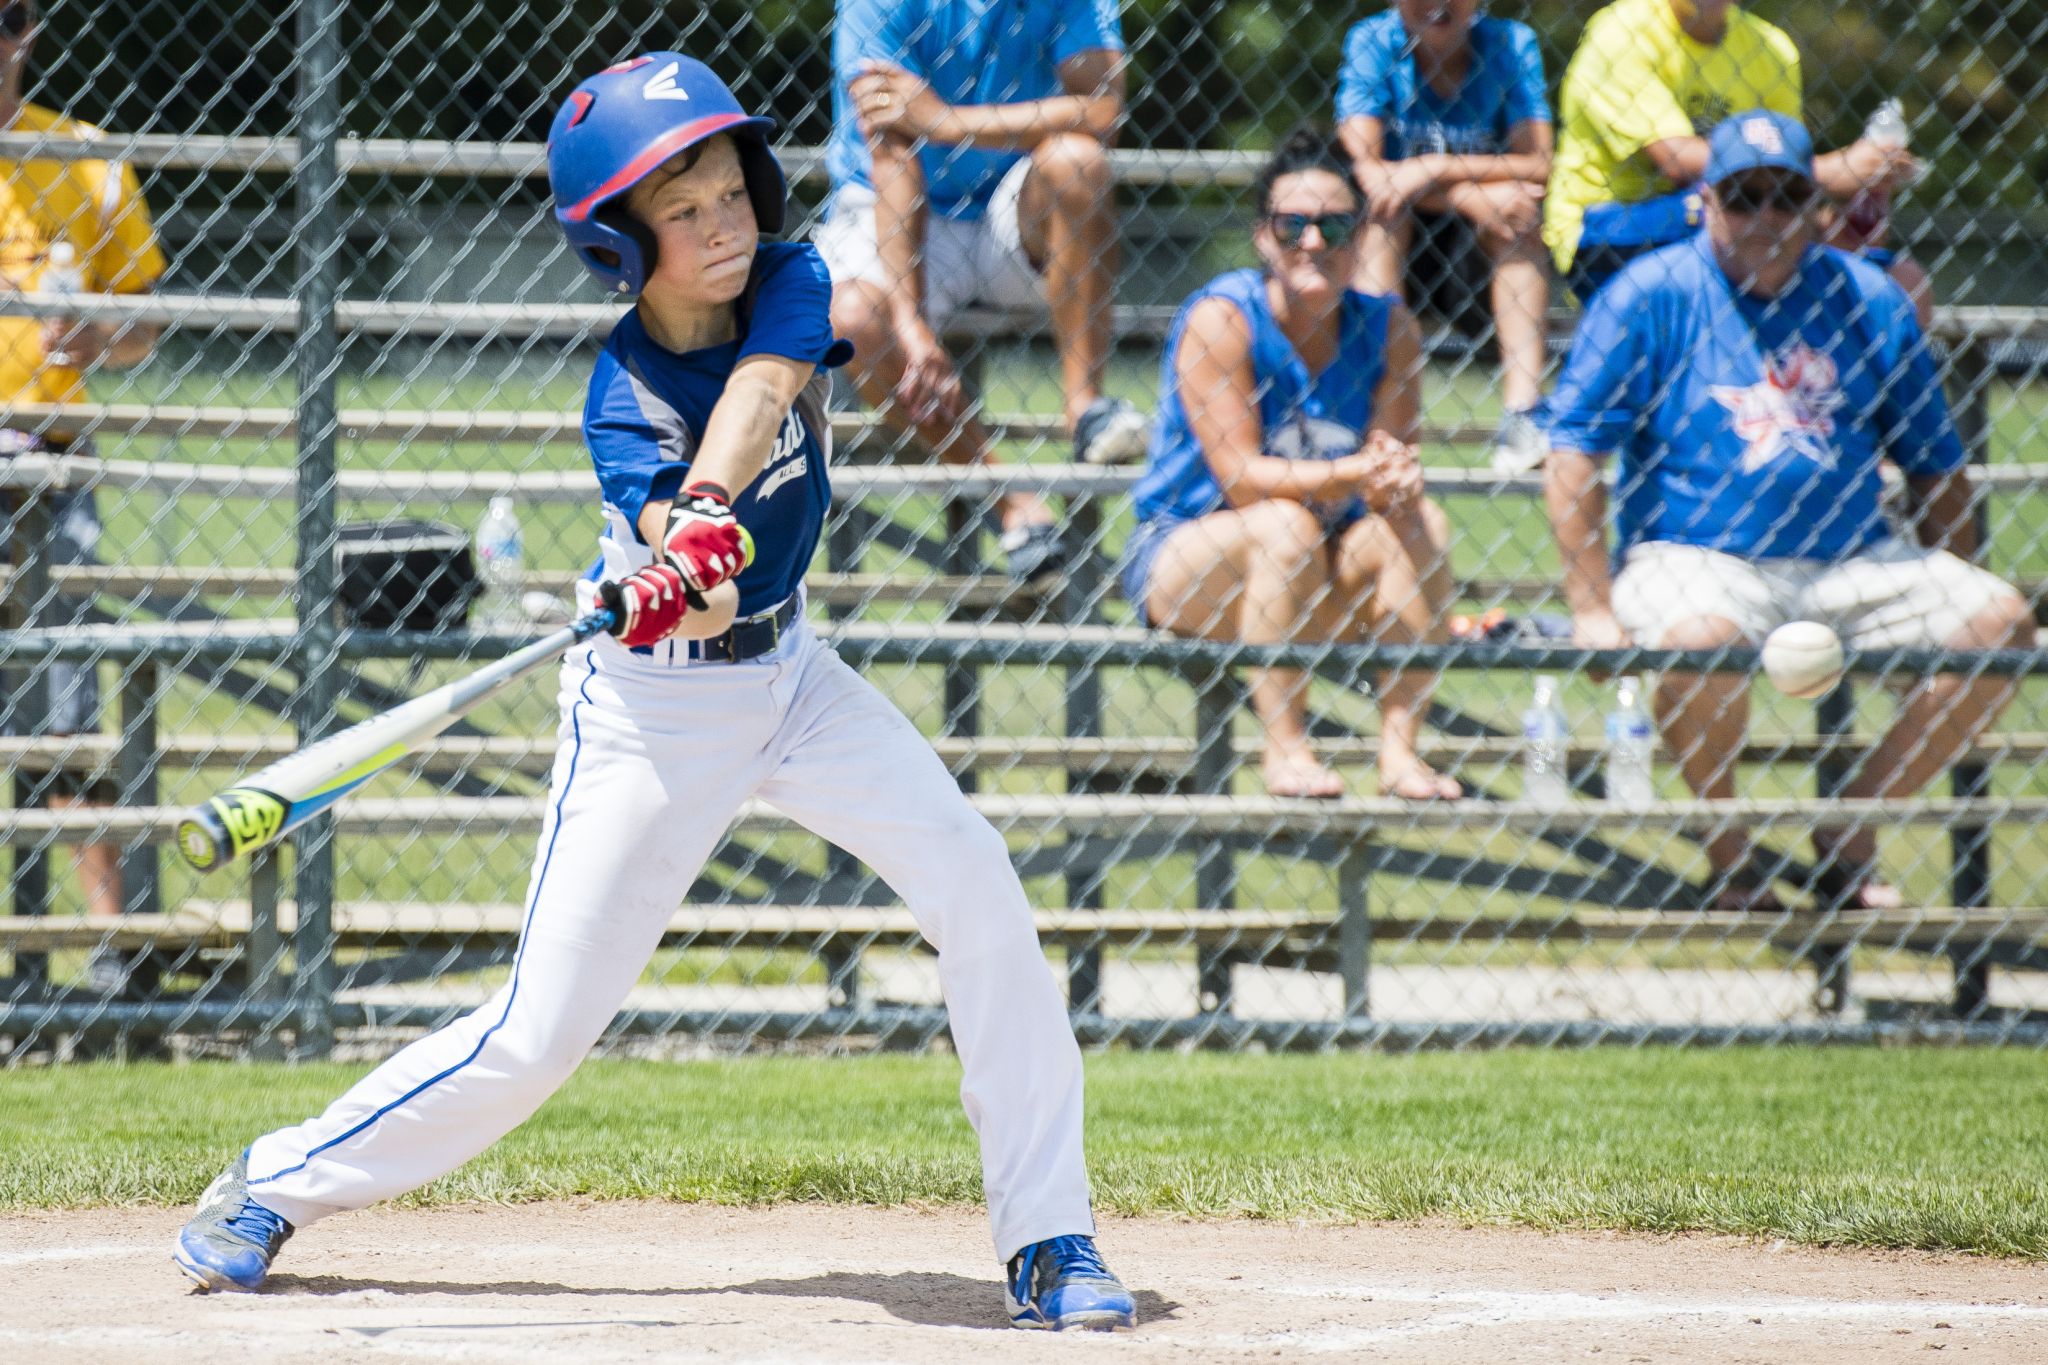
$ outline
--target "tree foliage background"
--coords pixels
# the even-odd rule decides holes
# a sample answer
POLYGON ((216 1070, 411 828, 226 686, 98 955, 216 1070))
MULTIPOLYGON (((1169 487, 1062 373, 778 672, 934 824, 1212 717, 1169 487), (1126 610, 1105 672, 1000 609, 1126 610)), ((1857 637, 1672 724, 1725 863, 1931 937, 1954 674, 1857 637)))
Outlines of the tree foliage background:
MULTIPOLYGON (((712 3, 507 4, 505 0, 347 0, 344 19, 348 63, 346 128, 366 136, 542 138, 553 105, 581 74, 647 44, 672 45, 707 57, 739 88, 742 99, 773 110, 797 143, 818 143, 828 129, 831 0, 716 0, 712 3)), ((1849 141, 1881 98, 1900 95, 1916 123, 1916 144, 1933 162, 1929 185, 1950 202, 2034 207, 2048 173, 2048 10, 2041 0, 1884 0, 1848 7, 1817 0, 1758 0, 1753 11, 1789 30, 1803 51, 1810 119, 1823 146, 1849 141)), ((127 131, 286 132, 290 127, 296 6, 276 0, 51 0, 36 67, 43 100, 127 131)), ((1127 0, 1123 26, 1134 53, 1133 110, 1126 145, 1263 147, 1302 118, 1329 118, 1344 32, 1381 4, 1344 7, 1299 0, 1127 0)), ((1528 21, 1543 38, 1553 90, 1593 4, 1566 0, 1500 0, 1490 11, 1528 21)))

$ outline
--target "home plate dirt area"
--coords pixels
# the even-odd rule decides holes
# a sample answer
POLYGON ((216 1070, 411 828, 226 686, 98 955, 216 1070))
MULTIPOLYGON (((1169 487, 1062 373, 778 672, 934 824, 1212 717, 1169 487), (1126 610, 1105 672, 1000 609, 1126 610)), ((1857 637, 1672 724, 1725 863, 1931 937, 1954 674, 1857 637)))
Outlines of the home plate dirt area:
POLYGON ((0 1322, 0 1359, 22 1362, 266 1362, 401 1359, 522 1362, 715 1360, 720 1362, 1223 1361, 1306 1358, 1448 1362, 1597 1361, 2036 1361, 2048 1359, 2048 1265, 2031 1261, 1810 1249, 1716 1237, 1536 1232, 1497 1228, 1107 1219, 1100 1230, 1105 1252, 1136 1294, 1143 1325, 1134 1334, 1046 1336, 1007 1329, 984 1220, 972 1209, 926 1211, 809 1205, 755 1209, 689 1205, 561 1202, 428 1210, 381 1209, 330 1219, 293 1238, 262 1294, 195 1294, 167 1254, 183 1211, 119 1209, 0 1217, 0 1272, 9 1288, 0 1322))

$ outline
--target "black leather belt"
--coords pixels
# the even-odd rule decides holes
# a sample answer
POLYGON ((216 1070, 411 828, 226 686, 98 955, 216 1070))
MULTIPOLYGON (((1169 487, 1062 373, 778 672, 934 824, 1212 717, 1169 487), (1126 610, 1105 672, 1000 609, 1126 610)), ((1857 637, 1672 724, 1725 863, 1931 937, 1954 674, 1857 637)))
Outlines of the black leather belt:
POLYGON ((689 642, 689 655, 692 659, 738 663, 765 655, 776 649, 782 636, 797 621, 802 606, 801 593, 794 593, 770 611, 738 620, 728 631, 716 636, 689 642))

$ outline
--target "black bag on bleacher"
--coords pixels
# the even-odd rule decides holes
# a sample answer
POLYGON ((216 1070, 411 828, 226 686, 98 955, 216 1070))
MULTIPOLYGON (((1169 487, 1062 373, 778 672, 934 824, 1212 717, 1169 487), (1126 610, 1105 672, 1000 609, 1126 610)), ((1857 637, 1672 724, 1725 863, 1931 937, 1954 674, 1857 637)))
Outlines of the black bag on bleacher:
POLYGON ((344 623, 369 629, 434 630, 465 626, 471 606, 481 588, 468 536, 458 528, 443 523, 403 518, 342 524, 337 528, 338 596, 344 623))

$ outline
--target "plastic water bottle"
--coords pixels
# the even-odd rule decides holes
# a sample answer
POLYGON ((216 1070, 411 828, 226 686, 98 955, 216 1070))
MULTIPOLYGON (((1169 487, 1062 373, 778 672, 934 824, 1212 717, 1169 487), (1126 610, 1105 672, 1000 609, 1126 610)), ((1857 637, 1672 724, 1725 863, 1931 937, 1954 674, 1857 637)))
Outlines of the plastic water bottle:
MULTIPOLYGON (((40 292, 78 297, 85 292, 84 272, 79 264, 75 247, 69 241, 56 241, 47 248, 45 264, 37 283, 40 292)), ((55 366, 70 366, 74 361, 66 351, 58 350, 47 353, 46 361, 55 366)), ((68 324, 75 323, 75 319, 58 319, 68 324)))
POLYGON ((482 622, 487 628, 510 628, 524 623, 521 601, 524 582, 523 536, 510 496, 493 496, 476 534, 478 569, 483 591, 482 622))
MULTIPOLYGON (((1862 245, 1874 244, 1882 240, 1889 226, 1889 191, 1881 186, 1858 190, 1842 214, 1844 227, 1862 245)), ((1901 102, 1896 98, 1887 98, 1877 109, 1866 123, 1862 138, 1874 146, 1890 151, 1902 151, 1908 147, 1910 133, 1901 102)))
POLYGON ((1883 101, 1867 122, 1864 132, 1865 139, 1888 150, 1902 150, 1908 146, 1910 131, 1904 115, 1902 102, 1894 96, 1883 101))
POLYGON ((1567 767, 1569 754, 1569 724, 1560 704, 1558 680, 1553 676, 1544 675, 1537 677, 1533 702, 1523 715, 1524 769, 1523 800, 1549 807, 1562 807, 1569 801, 1570 791, 1567 767))
POLYGON ((1654 799, 1653 770, 1655 743, 1653 725, 1643 703, 1641 679, 1624 677, 1617 684, 1615 705, 1606 718, 1605 786, 1608 801, 1628 809, 1645 809, 1654 799))

